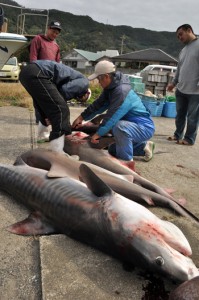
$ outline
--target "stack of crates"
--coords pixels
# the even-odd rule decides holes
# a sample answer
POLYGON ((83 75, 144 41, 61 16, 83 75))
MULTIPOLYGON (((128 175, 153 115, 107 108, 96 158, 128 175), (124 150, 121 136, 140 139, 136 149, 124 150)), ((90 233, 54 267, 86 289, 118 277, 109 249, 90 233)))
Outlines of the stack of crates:
POLYGON ((145 85, 142 81, 142 77, 134 75, 129 75, 129 79, 131 83, 132 89, 136 92, 140 93, 144 93, 145 89, 145 85))

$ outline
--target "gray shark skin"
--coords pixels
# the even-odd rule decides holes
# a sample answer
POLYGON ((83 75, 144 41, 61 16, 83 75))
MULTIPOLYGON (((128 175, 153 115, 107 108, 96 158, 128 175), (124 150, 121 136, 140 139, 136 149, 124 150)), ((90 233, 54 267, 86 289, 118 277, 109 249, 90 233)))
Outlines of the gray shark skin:
POLYGON ((8 230, 13 233, 26 235, 41 234, 48 234, 54 231, 66 234, 101 250, 104 250, 125 261, 156 273, 163 274, 182 283, 199 275, 199 271, 189 256, 191 255, 191 249, 187 240, 179 228, 171 223, 161 220, 144 207, 115 193, 85 165, 80 165, 80 176, 84 180, 85 184, 73 179, 67 177, 49 179, 47 176, 47 171, 29 167, 23 164, 18 166, 0 165, 0 188, 10 194, 17 200, 38 213, 28 219, 10 226, 8 230))
POLYGON ((172 291, 170 295, 169 300, 198 300, 199 298, 199 276, 196 277, 183 283, 173 291, 172 291))
POLYGON ((126 165, 121 163, 121 161, 117 159, 110 155, 107 151, 103 150, 108 145, 114 142, 113 137, 105 137, 100 139, 99 144, 92 144, 87 137, 87 139, 82 139, 81 134, 76 133, 76 134, 65 137, 64 151, 70 155, 79 155, 80 160, 88 162, 94 164, 110 171, 117 174, 126 175, 131 175, 134 177, 134 181, 143 187, 160 194, 170 199, 174 199, 170 194, 160 187, 146 179, 141 176, 134 171, 134 162, 127 163, 126 165), (98 149, 95 148, 98 147, 98 149))
MULTIPOLYGON (((102 149, 108 145, 113 138, 109 137, 101 138, 99 144, 100 149, 93 149, 91 142, 87 139, 82 139, 81 134, 75 134, 70 136, 66 136, 65 140, 64 151, 70 155, 78 155, 81 161, 88 162, 101 167, 110 171, 117 174, 124 175, 130 175, 134 178, 134 182, 140 186, 146 189, 154 192, 172 200, 176 202, 175 198, 159 186, 136 173, 134 169, 134 162, 127 163, 126 165, 122 164, 120 160, 117 159, 112 156, 105 150, 102 149)), ((196 217, 196 218, 198 222, 198 218, 196 217)))
POLYGON ((132 175, 119 175, 90 163, 75 160, 66 156, 66 155, 51 151, 40 148, 34 150, 30 150, 20 155, 20 159, 21 159, 28 165, 32 167, 48 170, 47 177, 70 177, 79 180, 79 168, 82 163, 86 164, 98 176, 116 192, 129 199, 141 204, 146 203, 149 205, 156 205, 169 208, 174 212, 176 212, 180 215, 190 218, 198 223, 199 223, 199 219, 193 214, 178 203, 166 197, 159 194, 146 189, 138 185, 133 183, 134 179, 132 175))

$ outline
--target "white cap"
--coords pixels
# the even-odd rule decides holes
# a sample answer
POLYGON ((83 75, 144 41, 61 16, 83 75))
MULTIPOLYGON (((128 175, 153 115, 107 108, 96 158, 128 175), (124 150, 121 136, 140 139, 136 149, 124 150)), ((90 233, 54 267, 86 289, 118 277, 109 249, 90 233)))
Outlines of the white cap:
POLYGON ((112 62, 105 60, 98 62, 95 67, 95 72, 87 78, 89 79, 87 80, 92 80, 96 78, 100 75, 107 74, 114 72, 115 72, 116 68, 114 64, 112 62))

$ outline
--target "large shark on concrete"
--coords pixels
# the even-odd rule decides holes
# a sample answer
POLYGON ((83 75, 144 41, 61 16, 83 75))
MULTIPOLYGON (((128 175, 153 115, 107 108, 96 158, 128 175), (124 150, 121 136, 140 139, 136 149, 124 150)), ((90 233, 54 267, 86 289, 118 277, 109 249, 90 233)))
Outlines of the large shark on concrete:
POLYGON ((110 171, 117 174, 125 175, 129 175, 133 176, 135 182, 141 186, 150 190, 158 193, 171 199, 175 199, 171 195, 162 188, 136 173, 134 169, 134 162, 122 162, 116 158, 112 157, 106 150, 102 150, 109 144, 114 142, 114 138, 109 136, 100 138, 99 144, 92 144, 90 141, 89 136, 81 133, 74 133, 74 134, 66 136, 65 141, 64 147, 64 151, 70 155, 79 155, 80 160, 88 162, 94 164, 110 171))
POLYGON ((171 278, 181 282, 191 279, 199 275, 199 271, 189 256, 193 253, 186 238, 180 229, 173 224, 169 222, 161 220, 144 207, 114 192, 87 166, 83 164, 80 167, 80 176, 85 183, 73 179, 68 177, 60 178, 47 178, 47 171, 30 167, 26 165, 18 160, 18 165, 14 166, 8 165, 0 165, 0 188, 10 194, 17 200, 35 211, 28 219, 10 226, 8 230, 13 233, 26 235, 45 234, 49 234, 53 232, 61 232, 97 248, 110 253, 119 258, 135 265, 154 272, 166 275, 171 278))
MULTIPOLYGON (((32 167, 48 170, 47 177, 70 177, 79 180, 79 168, 82 163, 86 164, 99 177, 115 191, 125 197, 141 204, 146 203, 150 205, 155 205, 169 208, 174 212, 176 212, 180 215, 190 218, 198 223, 199 223, 199 219, 192 213, 176 201, 160 194, 144 188, 141 186, 134 183, 134 175, 122 175, 114 173, 91 163, 75 160, 63 154, 52 151, 40 148, 38 149, 30 150, 25 152, 20 155, 19 159, 21 159, 28 165, 32 167)), ((17 165, 17 159, 16 162, 17 165)))
MULTIPOLYGON (((129 175, 133 178, 133 182, 146 189, 154 192, 172 200, 176 203, 176 199, 167 191, 158 185, 143 177, 138 174, 135 170, 134 165, 134 161, 126 162, 121 161, 118 159, 110 155, 107 150, 104 150, 109 144, 114 142, 113 137, 108 137, 110 136, 100 138, 99 144, 93 144, 91 143, 88 135, 85 135, 81 133, 75 133, 66 137, 65 140, 64 151, 70 155, 75 155, 79 156, 80 160, 88 162, 94 164, 110 171, 117 174, 124 175, 129 175)), ((181 203, 183 203, 185 199, 181 199, 181 203)), ((196 217, 196 218, 198 222, 198 218, 196 217)))

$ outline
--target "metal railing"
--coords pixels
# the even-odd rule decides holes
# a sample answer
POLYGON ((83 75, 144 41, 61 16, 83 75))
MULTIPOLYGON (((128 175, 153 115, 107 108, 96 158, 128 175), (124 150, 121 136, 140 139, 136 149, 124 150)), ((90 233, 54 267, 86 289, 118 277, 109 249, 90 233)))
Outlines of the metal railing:
MULTIPOLYGON (((11 5, 3 3, 0 3, 0 6, 3 7, 11 7, 20 10, 18 15, 17 13, 17 27, 16 31, 17 34, 21 34, 26 36, 31 35, 28 31, 26 20, 28 16, 36 16, 46 18, 45 24, 45 28, 44 33, 46 33, 48 25, 49 19, 49 10, 45 9, 30 8, 26 8, 24 7, 11 5)), ((9 20, 9 15, 6 15, 6 10, 5 12, 5 16, 8 24, 9 20)))

